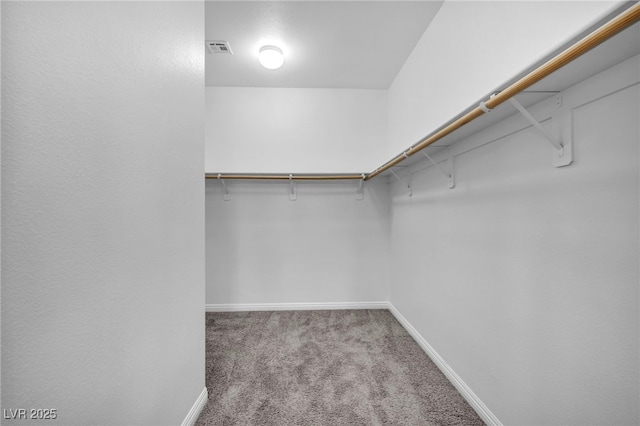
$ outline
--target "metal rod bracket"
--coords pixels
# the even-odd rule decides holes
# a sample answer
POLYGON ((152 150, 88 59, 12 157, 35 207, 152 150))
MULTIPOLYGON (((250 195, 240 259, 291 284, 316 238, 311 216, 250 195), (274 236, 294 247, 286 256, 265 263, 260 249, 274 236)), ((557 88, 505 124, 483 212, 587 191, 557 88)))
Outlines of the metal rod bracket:
POLYGON ((444 174, 448 179, 448 187, 451 189, 455 187, 454 171, 453 164, 453 156, 451 150, 447 148, 447 161, 449 165, 449 170, 447 171, 437 162, 430 157, 425 151, 421 151, 424 156, 444 174))
MULTIPOLYGON (((408 184, 407 182, 408 196, 411 197, 412 195, 412 177, 410 172, 408 175, 408 184)), ((402 182, 402 179, 391 169, 388 170, 397 178, 399 182, 402 182)))
POLYGON ((359 181, 358 188, 356 192, 356 200, 361 201, 363 200, 364 196, 364 189, 365 175, 363 172, 362 177, 363 178, 359 181))
POLYGON ((448 187, 449 189, 453 189, 455 186, 455 181, 454 156, 452 150, 448 147, 447 152, 448 162, 449 166, 448 187))
POLYGON ((293 180, 293 175, 289 173, 289 200, 292 201, 296 201, 297 199, 297 190, 296 185, 293 180))
POLYGON ((221 174, 217 174, 219 175, 217 177, 220 182, 222 186, 223 192, 223 200, 225 201, 229 201, 230 199, 230 194, 225 181, 222 179, 221 174))
POLYGON ((554 149, 552 153, 552 163, 554 167, 562 167, 570 165, 573 160, 573 155, 572 114, 570 108, 560 108, 552 116, 552 130, 553 134, 560 135, 563 145, 563 150, 559 151, 554 149))
POLYGON ((525 109, 515 98, 510 98, 509 101, 531 124, 545 136, 558 151, 564 151, 564 148, 561 142, 555 138, 552 134, 537 121, 534 116, 525 109))
MULTIPOLYGON (((571 137, 567 138, 562 136, 557 137, 538 122, 529 111, 520 104, 513 96, 509 101, 544 137, 548 139, 554 149, 552 160, 554 167, 562 167, 571 164, 572 160, 572 156, 571 137)), ((557 134, 562 135, 562 130, 565 126, 560 127, 560 121, 566 121, 559 117, 564 114, 557 113, 552 118, 552 126, 557 134)), ((555 102, 556 106, 560 108, 562 104, 562 100, 561 95, 556 95, 555 102)))

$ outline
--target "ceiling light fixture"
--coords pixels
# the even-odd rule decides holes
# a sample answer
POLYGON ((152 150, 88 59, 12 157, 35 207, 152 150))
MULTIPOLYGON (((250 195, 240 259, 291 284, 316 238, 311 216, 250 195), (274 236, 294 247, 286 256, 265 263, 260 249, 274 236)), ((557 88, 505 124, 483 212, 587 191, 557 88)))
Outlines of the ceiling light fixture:
POLYGON ((271 69, 277 69, 281 67, 284 63, 284 57, 281 49, 275 46, 264 46, 260 48, 258 57, 259 61, 264 68, 271 69))

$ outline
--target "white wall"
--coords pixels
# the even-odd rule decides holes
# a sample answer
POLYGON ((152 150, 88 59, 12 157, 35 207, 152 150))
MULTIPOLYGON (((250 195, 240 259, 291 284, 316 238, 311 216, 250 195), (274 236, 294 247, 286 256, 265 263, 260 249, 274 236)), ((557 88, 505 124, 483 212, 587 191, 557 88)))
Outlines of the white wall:
MULTIPOLYGON (((405 188, 394 183, 392 193, 392 269, 396 274, 390 287, 392 304, 397 308, 504 424, 541 425, 638 424, 639 376, 638 370, 639 300, 639 104, 640 61, 637 57, 563 92, 563 108, 573 115, 574 164, 565 168, 551 167, 551 145, 530 127, 517 115, 455 144, 456 188, 450 191, 434 166, 413 175, 413 198, 407 198, 405 188)), ((554 109, 552 101, 531 109, 536 114, 550 114, 554 109)))
MULTIPOLYGON (((40 420, 48 424, 130 424, 143 425, 180 424, 204 388, 204 301, 203 66, 203 2, 162 2, 3 2, 2 43, 2 409, 57 408, 57 420, 40 420)), ((30 421, 6 421, 2 424, 26 424, 30 421)))
MULTIPOLYGON (((0 128, 0 259, 2 258, 2 204, 1 190, 2 186, 2 133, 0 128)), ((1 87, 2 75, 1 68, 2 70, 1 60, 2 56, 1 52, 2 48, 2 2, 0 2, 0 85, 1 87)), ((0 261, 0 318, 2 318, 2 305, 1 300, 2 278, 2 262, 0 261)), ((2 331, 0 325, 0 366, 2 365, 2 352, 1 348, 2 336, 2 331)), ((0 90, 0 124, 2 121, 2 94, 0 90)), ((2 383, 2 370, 0 367, 0 384, 2 383)), ((2 400, 2 390, 0 385, 0 404, 2 400)))
MULTIPOLYGON (((389 237, 389 201, 387 185, 367 186, 365 200, 355 200, 357 181, 336 183, 298 183, 298 201, 289 201, 287 183, 230 183, 231 201, 223 202, 219 182, 208 182, 206 194, 207 285, 206 304, 302 303, 383 301, 388 299, 387 276, 389 237)), ((206 172, 369 172, 383 159, 387 135, 387 99, 385 90, 264 88, 233 88, 207 87, 206 92, 206 172)))
POLYGON ((368 172, 377 167, 385 156, 387 136, 387 90, 329 89, 265 88, 238 88, 206 87, 206 155, 205 168, 207 172, 271 172, 275 173, 306 172, 368 172))
POLYGON ((380 181, 365 185, 365 195, 362 201, 356 201, 357 182, 327 183, 298 183, 297 201, 289 201, 288 183, 229 183, 231 201, 223 201, 219 182, 211 181, 206 184, 206 218, 207 262, 206 277, 207 283, 206 304, 307 303, 330 302, 363 302, 388 301, 389 228, 389 195, 387 183, 380 181))
POLYGON ((446 1, 421 38, 389 89, 389 138, 385 160, 400 153, 481 100, 508 81, 613 11, 624 2, 618 1, 446 1))

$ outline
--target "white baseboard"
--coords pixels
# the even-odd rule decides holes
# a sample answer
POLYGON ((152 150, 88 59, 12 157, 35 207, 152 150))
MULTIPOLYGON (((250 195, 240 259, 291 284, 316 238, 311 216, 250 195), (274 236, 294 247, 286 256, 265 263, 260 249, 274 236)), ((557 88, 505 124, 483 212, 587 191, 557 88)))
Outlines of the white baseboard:
POLYGON ((354 309, 389 309, 389 302, 321 302, 319 303, 271 303, 249 304, 205 304, 205 312, 230 312, 253 311, 275 311, 298 310, 331 310, 354 309))
POLYGON ((206 386, 198 397, 196 401, 181 424, 181 426, 193 426, 195 423, 202 410, 206 404, 208 399, 208 392, 206 386))
POLYGON ((484 422, 491 426, 502 426, 501 422, 455 372, 406 319, 399 312, 390 302, 389 305, 389 310, 400 323, 414 339, 449 380, 464 398, 478 414, 484 422))

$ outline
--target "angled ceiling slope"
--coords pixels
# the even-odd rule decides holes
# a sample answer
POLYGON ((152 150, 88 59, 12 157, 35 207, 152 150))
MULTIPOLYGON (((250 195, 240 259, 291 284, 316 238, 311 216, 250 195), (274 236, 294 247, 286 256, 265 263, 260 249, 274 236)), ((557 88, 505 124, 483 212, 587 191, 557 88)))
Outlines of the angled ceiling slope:
POLYGON ((342 88, 387 89, 439 9, 443 1, 205 1, 205 34, 207 40, 228 40, 234 55, 206 53, 206 86, 249 87, 342 88), (257 59, 259 48, 264 45, 276 45, 285 52, 285 65, 277 71, 262 68, 257 59))

